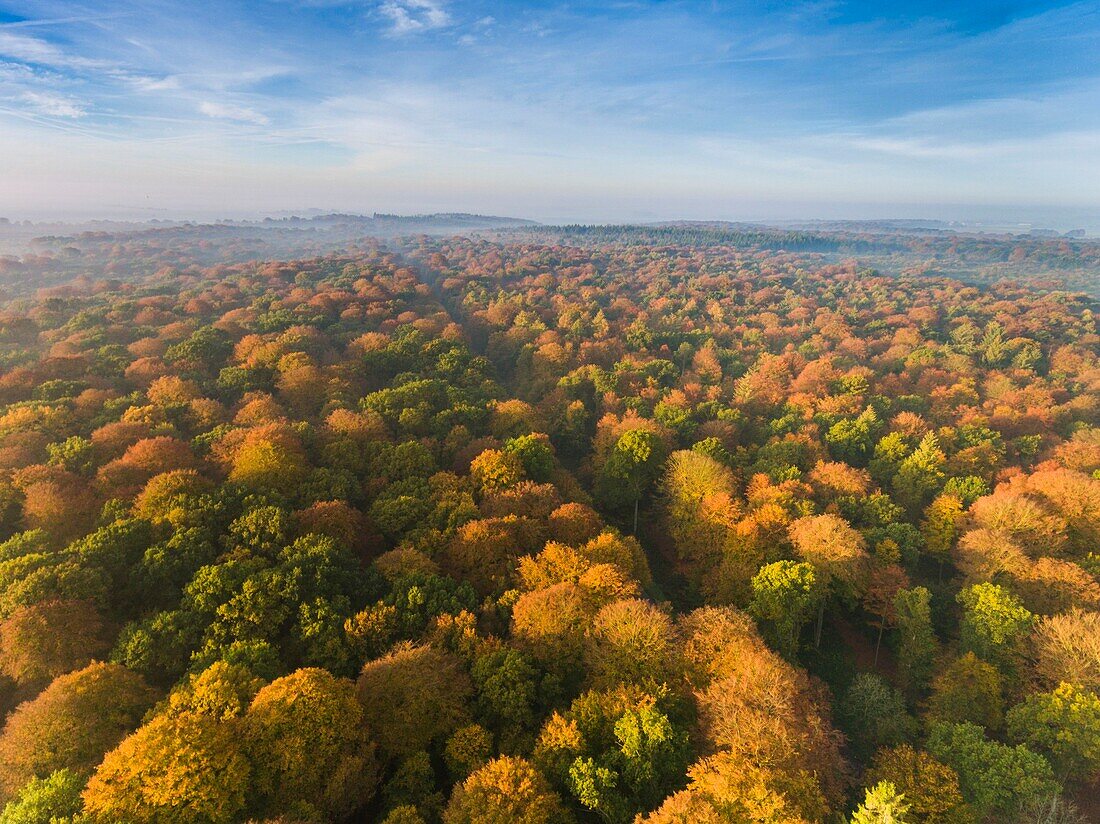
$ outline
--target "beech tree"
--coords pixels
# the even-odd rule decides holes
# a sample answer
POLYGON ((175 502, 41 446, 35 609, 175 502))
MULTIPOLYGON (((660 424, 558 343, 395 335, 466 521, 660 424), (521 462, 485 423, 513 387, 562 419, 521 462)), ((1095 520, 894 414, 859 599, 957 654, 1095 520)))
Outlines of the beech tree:
POLYGON ((529 762, 521 758, 503 756, 490 762, 473 773, 462 784, 457 786, 443 814, 444 824, 502 824, 513 822, 520 824, 555 824, 572 821, 572 817, 562 804, 560 798, 548 785, 546 781, 529 762))
POLYGON ((357 693, 363 708, 365 722, 383 755, 389 757, 404 756, 444 740, 468 719, 466 701, 472 690, 470 679, 453 656, 434 647, 403 644, 396 647, 387 655, 365 665, 357 681, 357 693))
POLYGON ((248 802, 252 767, 243 750, 238 724, 219 720, 205 713, 161 713, 132 734, 107 755, 89 781, 83 793, 85 809, 93 818, 149 824, 156 822, 229 821, 242 816, 248 802))
POLYGON ((18 706, 10 715, 0 737, 0 792, 9 797, 32 778, 44 778, 57 770, 68 769, 81 774, 90 771, 130 730, 134 729, 155 699, 155 693, 140 676, 114 664, 94 663, 83 669, 58 677, 37 697, 18 706))
POLYGON ((17 609, 0 624, 0 670, 21 685, 43 685, 58 676, 83 667, 106 652, 102 622, 98 612, 93 605, 82 601, 57 601, 40 602, 17 609))
POLYGON ((1062 775, 1091 780, 1100 773, 1100 698, 1094 691, 1063 682, 1052 692, 1037 693, 1027 697, 1025 701, 1009 710, 1006 719, 1008 734, 1014 740, 1031 745, 1036 750, 1047 755, 1062 775))
POLYGON ((805 562, 779 561, 762 567, 752 580, 753 597, 750 608, 753 615, 774 627, 774 638, 778 648, 785 657, 792 659, 797 651, 800 631, 818 607, 825 594, 819 585, 814 566, 805 562))
POLYGON ((993 731, 1000 729, 1003 718, 1003 678, 995 667, 969 652, 949 663, 933 680, 931 694, 928 700, 928 712, 930 718, 950 723, 972 722, 993 731))
POLYGON ((598 481, 598 493, 611 507, 629 503, 633 508, 632 535, 637 533, 639 501, 656 478, 664 458, 664 446, 661 440, 654 432, 644 429, 629 429, 619 437, 605 461, 602 473, 598 481))
POLYGON ((376 787, 375 747, 351 681, 336 678, 323 669, 303 669, 270 683, 257 693, 244 717, 242 731, 254 773, 250 802, 269 815, 311 808, 326 818, 341 818, 371 799, 376 787))
MULTIPOLYGON (((789 530, 790 539, 799 557, 812 564, 823 589, 832 596, 847 600, 854 600, 864 589, 869 568, 869 558, 864 547, 864 539, 846 521, 834 515, 806 516, 791 523, 789 530)), ((826 599, 822 598, 819 602, 817 624, 815 630, 815 645, 819 647, 826 599)))
POLYGON ((908 815, 915 824, 970 824, 973 820, 973 814, 961 795, 958 776, 953 770, 937 760, 924 750, 918 750, 907 744, 891 748, 885 748, 876 753, 873 764, 864 777, 865 785, 872 786, 885 782, 892 784, 904 797, 909 806, 908 815))
POLYGON ((956 771, 964 797, 972 805, 979 816, 1010 816, 1023 804, 1056 793, 1057 785, 1051 765, 1041 756, 1022 745, 1011 747, 986 739, 981 727, 970 723, 952 724, 935 723, 931 729, 928 740, 929 751, 938 759, 956 771))

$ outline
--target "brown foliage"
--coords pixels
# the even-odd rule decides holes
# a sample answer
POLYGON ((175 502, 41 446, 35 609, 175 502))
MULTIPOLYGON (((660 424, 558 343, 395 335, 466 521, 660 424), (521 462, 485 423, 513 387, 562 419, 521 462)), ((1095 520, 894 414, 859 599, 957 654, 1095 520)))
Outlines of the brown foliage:
POLYGON ((87 665, 107 650, 101 619, 94 607, 86 602, 50 600, 19 608, 0 624, 0 670, 22 686, 41 686, 58 676, 87 665))
POLYGON ((56 770, 68 768, 78 772, 88 771, 131 730, 136 727, 146 709, 154 702, 154 693, 141 677, 118 665, 95 663, 83 669, 58 677, 37 698, 22 704, 11 714, 0 736, 0 795, 8 797, 32 777, 43 777, 56 770))

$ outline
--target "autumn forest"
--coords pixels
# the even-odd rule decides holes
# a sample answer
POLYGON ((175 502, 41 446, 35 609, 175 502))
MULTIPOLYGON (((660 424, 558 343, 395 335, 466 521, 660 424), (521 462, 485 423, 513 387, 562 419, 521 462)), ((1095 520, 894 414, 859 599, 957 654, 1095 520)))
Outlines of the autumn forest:
POLYGON ((1079 824, 1100 820, 1100 348, 1095 243, 846 229, 757 233, 709 227, 492 227, 422 234, 384 215, 400 235, 299 252, 187 226, 143 235, 40 240, 37 255, 0 259, 6 287, 0 322, 0 824, 343 824, 596 824, 1079 824), (161 240, 160 251, 137 258, 132 249, 161 240))

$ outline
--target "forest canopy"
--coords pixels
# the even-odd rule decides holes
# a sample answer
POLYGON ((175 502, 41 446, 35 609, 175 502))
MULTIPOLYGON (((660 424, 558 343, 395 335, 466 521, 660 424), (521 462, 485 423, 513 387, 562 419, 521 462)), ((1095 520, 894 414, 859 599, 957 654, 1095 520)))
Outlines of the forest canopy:
MULTIPOLYGON (((398 824, 765 822, 957 824, 1096 821, 1100 782, 1100 346, 1094 297, 1015 281, 962 282, 928 268, 883 274, 851 256, 894 254, 885 239, 794 231, 781 238, 713 228, 521 228, 510 235, 361 240, 354 251, 292 260, 251 260, 92 273, 5 302, 0 322, 0 824, 379 822, 398 824)), ((1012 264, 1015 249, 987 238, 955 253, 1012 264)), ((1025 242, 1035 267, 1054 246, 1025 242)))

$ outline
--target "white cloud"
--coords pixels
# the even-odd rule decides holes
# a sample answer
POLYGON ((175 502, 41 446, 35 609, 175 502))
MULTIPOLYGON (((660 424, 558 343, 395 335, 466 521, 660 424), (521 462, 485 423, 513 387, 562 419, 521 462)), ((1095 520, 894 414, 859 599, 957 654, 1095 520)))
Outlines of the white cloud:
POLYGON ((402 36, 445 27, 451 23, 451 16, 439 0, 384 0, 380 6, 380 12, 391 21, 390 33, 395 36, 402 36))
POLYGON ((199 113, 211 118, 223 119, 260 125, 267 125, 270 121, 265 115, 253 109, 247 107, 229 103, 223 103, 204 101, 199 104, 199 113))
POLYGON ((75 118, 80 118, 86 115, 85 109, 76 101, 53 93, 33 92, 28 91, 21 96, 21 100, 36 112, 40 114, 54 117, 75 118))
POLYGON ((179 77, 169 75, 164 77, 137 76, 130 78, 130 81, 138 91, 145 92, 174 91, 180 89, 179 77))
POLYGON ((109 64, 68 54, 58 46, 41 39, 0 30, 0 55, 20 62, 60 68, 107 68, 109 64))

